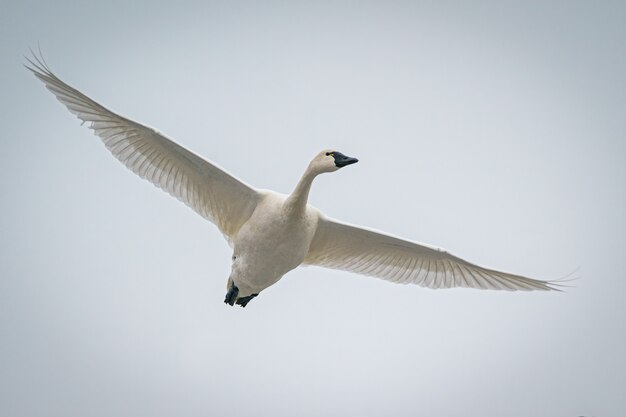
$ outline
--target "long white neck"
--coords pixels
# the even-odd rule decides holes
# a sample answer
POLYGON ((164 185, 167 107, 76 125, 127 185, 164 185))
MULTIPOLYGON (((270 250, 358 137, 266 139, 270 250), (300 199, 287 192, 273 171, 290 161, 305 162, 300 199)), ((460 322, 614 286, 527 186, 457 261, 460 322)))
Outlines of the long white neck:
POLYGON ((286 205, 289 210, 295 213, 302 213, 306 208, 308 198, 312 183, 315 178, 320 172, 313 168, 312 164, 310 164, 302 176, 296 187, 286 201, 286 205))

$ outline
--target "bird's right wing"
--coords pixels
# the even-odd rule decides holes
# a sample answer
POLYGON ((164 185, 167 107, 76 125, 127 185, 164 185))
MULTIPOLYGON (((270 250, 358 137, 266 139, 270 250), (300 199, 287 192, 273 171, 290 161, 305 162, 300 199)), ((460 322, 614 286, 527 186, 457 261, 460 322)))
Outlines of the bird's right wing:
POLYGON ((65 83, 52 73, 43 60, 34 56, 34 61, 27 58, 30 64, 27 68, 34 73, 68 110, 89 126, 116 158, 132 171, 183 202, 203 217, 215 223, 222 233, 230 238, 250 216, 256 206, 259 196, 256 190, 226 172, 222 169, 179 145, 154 129, 118 115, 107 109, 72 87, 65 83))
POLYGON ((463 287, 514 291, 519 290, 556 290, 554 282, 538 280, 482 267, 459 258, 441 249, 432 246, 409 241, 379 232, 339 222, 322 216, 318 222, 317 230, 304 263, 309 265, 313 265, 342 270, 375 277, 398 283, 410 283, 434 289, 441 288, 463 287))

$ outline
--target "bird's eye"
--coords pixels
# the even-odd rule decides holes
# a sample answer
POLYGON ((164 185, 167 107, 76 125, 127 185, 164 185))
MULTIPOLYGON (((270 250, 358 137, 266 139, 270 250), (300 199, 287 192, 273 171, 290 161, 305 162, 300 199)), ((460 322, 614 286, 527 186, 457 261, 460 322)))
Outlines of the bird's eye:
POLYGON ((327 151, 326 156, 333 156, 334 158, 334 153, 330 152, 328 152, 327 151))
POLYGON ((232 261, 235 261, 237 258, 234 254, 232 257, 232 261))

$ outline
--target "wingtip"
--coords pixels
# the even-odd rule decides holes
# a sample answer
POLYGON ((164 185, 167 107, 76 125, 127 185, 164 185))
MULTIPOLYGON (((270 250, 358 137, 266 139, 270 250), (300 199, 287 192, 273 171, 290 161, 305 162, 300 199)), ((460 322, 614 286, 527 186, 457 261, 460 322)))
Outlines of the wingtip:
POLYGON ((554 285, 556 284, 550 284, 552 285, 548 285, 547 291, 553 291, 563 293, 567 292, 565 290, 565 289, 556 288, 554 285))
POLYGON ((581 269, 580 265, 573 270, 560 278, 553 280, 549 281, 546 283, 552 291, 565 292, 569 288, 575 288, 577 286, 564 284, 565 283, 570 283, 578 280, 582 278, 579 276, 572 276, 575 274, 581 269))
POLYGON ((576 286, 563 284, 562 282, 567 282, 575 280, 573 279, 569 279, 565 280, 558 280, 550 281, 546 282, 546 286, 549 291, 555 291, 564 293, 567 292, 567 289, 572 288, 576 288, 574 287, 576 286))
POLYGON ((33 50, 33 48, 29 46, 30 56, 24 54, 23 57, 29 64, 24 63, 23 66, 32 72, 36 75, 41 74, 47 75, 52 73, 48 64, 45 59, 39 43, 38 42, 37 48, 37 52, 33 50))

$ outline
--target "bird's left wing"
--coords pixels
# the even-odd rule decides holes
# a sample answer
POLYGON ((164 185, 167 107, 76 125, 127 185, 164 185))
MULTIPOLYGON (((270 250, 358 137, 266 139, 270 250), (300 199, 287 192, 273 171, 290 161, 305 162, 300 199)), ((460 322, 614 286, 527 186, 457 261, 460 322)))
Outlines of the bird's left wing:
POLYGON ((379 232, 343 223, 324 217, 320 217, 317 230, 310 246, 309 252, 303 263, 358 273, 400 283, 410 283, 435 289, 442 288, 463 287, 514 291, 519 290, 529 291, 534 290, 555 290, 553 282, 543 281, 481 267, 450 254, 443 250, 432 246, 409 241, 379 232))
POLYGON ((215 223, 222 233, 230 238, 250 216, 256 206, 259 196, 256 190, 223 170, 217 166, 179 145, 154 129, 121 116, 107 109, 72 87, 65 83, 52 73, 43 60, 34 56, 34 61, 27 58, 30 64, 27 68, 34 73, 68 110, 89 126, 116 158, 132 171, 183 202, 203 217, 215 223))

